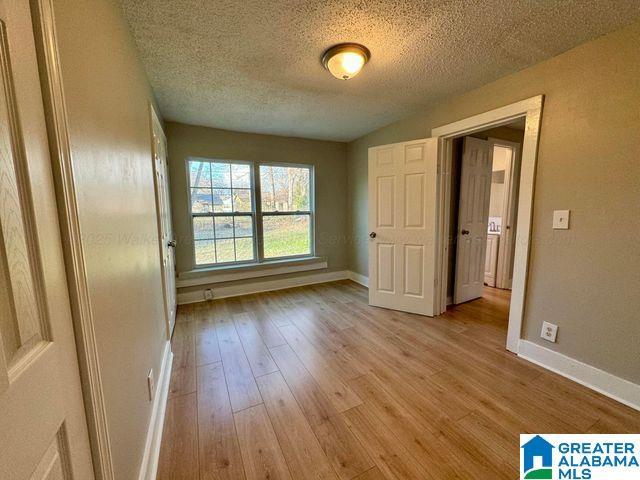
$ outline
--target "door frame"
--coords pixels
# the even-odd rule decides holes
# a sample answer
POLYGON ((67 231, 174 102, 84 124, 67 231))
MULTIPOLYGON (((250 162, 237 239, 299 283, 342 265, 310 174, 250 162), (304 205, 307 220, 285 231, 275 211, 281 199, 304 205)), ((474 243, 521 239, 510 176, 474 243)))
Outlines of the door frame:
MULTIPOLYGON (((513 215, 517 213, 517 206, 515 203, 517 188, 516 179, 519 179, 520 169, 520 157, 521 147, 520 143, 490 137, 488 140, 494 146, 501 146, 511 148, 513 153, 505 172, 505 190, 501 210, 502 226, 498 251, 495 282, 497 288, 507 289, 511 289, 511 285, 508 281, 508 277, 510 264, 510 259, 513 254, 513 240, 515 236, 512 230, 505 236, 505 224, 507 230, 511 230, 509 223, 513 223, 513 215), (505 237, 511 234, 511 239, 508 251, 504 248, 509 240, 505 237), (510 222, 505 222, 506 217, 510 222)), ((517 235, 517 226, 516 224, 515 232, 517 235)))
POLYGON ((115 480, 103 385, 98 358, 98 352, 93 312, 91 307, 77 204, 65 97, 54 17, 53 0, 30 0, 31 11, 45 115, 56 194, 61 236, 63 240, 65 265, 80 369, 82 389, 87 419, 95 478, 99 480, 115 480))
POLYGON ((533 197, 540 128, 544 96, 539 95, 432 129, 431 136, 439 138, 439 164, 438 220, 436 242, 437 259, 436 266, 436 314, 446 311, 447 262, 448 254, 449 222, 450 194, 452 178, 451 172, 453 139, 459 137, 490 128, 507 124, 516 119, 524 117, 526 121, 521 158, 517 227, 515 243, 513 280, 506 347, 511 352, 518 353, 524 314, 526 289, 530 249, 533 197))

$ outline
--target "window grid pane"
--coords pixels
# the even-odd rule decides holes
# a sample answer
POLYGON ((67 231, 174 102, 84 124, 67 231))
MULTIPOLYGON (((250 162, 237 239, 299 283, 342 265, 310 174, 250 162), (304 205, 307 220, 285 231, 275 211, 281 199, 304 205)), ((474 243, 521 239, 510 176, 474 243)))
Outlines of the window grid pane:
POLYGON ((196 264, 202 265, 203 264, 211 264, 216 263, 215 244, 213 240, 197 240, 194 242, 195 248, 195 254, 196 264))
POLYGON ((211 168, 212 184, 213 188, 231 188, 231 178, 230 174, 231 170, 231 165, 227 163, 211 162, 211 168))
POLYGON ((260 165, 260 177, 262 198, 261 203, 263 212, 285 212, 310 211, 310 169, 307 167, 302 167, 270 165, 260 165))
POLYGON ((196 188, 210 188, 211 184, 210 163, 201 161, 191 161, 189 167, 190 179, 190 183, 191 187, 196 188))
POLYGON ((232 191, 232 210, 239 213, 252 212, 253 209, 252 206, 251 189, 245 188, 238 188, 234 187, 232 191))
POLYGON ((230 263, 235 262, 235 253, 234 238, 225 238, 223 239, 216 239, 216 263, 230 263))
POLYGON ((232 210, 231 189, 221 188, 215 188, 212 190, 213 206, 213 211, 217 213, 224 212, 231 212, 232 210))
POLYGON ((193 231, 195 240, 212 240, 215 238, 214 229, 213 217, 193 217, 193 231))
POLYGON ((191 188, 191 209, 192 213, 207 213, 212 211, 212 204, 211 189, 205 188, 191 188))

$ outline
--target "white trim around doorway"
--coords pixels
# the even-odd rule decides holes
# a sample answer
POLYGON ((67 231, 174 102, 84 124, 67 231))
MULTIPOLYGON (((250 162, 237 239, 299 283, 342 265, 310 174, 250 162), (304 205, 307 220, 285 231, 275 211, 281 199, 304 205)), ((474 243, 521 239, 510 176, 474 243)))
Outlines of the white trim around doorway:
POLYGON ((516 119, 524 117, 526 121, 522 151, 519 192, 514 267, 506 349, 518 354, 520 342, 525 303, 525 297, 529 258, 534 185, 542 108, 544 98, 542 94, 518 102, 435 128, 431 132, 431 137, 439 137, 440 147, 439 151, 438 220, 436 282, 436 314, 444 312, 446 308, 447 267, 449 228, 449 197, 451 186, 452 142, 454 138, 510 123, 516 119))

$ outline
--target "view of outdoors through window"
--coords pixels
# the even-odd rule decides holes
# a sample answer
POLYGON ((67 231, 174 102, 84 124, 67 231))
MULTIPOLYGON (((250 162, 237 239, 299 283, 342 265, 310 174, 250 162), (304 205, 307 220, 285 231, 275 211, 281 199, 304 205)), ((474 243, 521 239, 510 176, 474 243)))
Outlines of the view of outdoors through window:
POLYGON ((310 235, 310 170, 306 168, 280 166, 260 165, 261 202, 263 221, 264 258, 273 258, 296 255, 311 254, 310 235))
POLYGON ((258 170, 261 194, 260 205, 262 209, 262 218, 256 218, 256 211, 252 201, 254 190, 250 163, 235 163, 195 159, 189 161, 189 176, 195 259, 196 266, 256 261, 256 232, 260 232, 263 239, 264 259, 312 254, 311 235, 311 170, 305 167, 261 165, 258 170))
POLYGON ((195 261, 198 265, 251 261, 255 259, 254 250, 254 238, 251 173, 250 165, 203 161, 189 161, 189 168, 191 195, 191 211, 192 215, 195 253, 195 261))

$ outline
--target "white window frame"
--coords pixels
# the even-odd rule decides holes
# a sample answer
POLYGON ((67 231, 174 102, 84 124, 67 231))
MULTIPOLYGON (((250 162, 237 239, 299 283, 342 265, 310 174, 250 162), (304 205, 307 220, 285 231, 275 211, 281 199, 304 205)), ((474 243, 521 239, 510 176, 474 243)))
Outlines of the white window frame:
POLYGON ((256 169, 257 171, 256 176, 257 180, 255 185, 256 195, 260 200, 256 205, 257 214, 256 219, 256 225, 258 237, 259 263, 264 263, 281 260, 290 259, 306 258, 315 256, 315 186, 314 169, 312 165, 275 162, 256 162, 256 169), (262 208, 260 168, 262 166, 301 168, 309 169, 309 211, 268 212, 262 212, 262 208), (263 220, 265 216, 290 216, 292 215, 309 215, 309 236, 310 252, 306 254, 264 258, 264 251, 263 220))
POLYGON ((278 162, 257 162, 253 161, 198 157, 186 157, 185 163, 188 203, 187 201, 191 238, 191 257, 193 270, 205 270, 233 268, 239 266, 259 265, 288 260, 305 259, 315 257, 315 171, 313 165, 305 164, 278 162), (191 185, 189 162, 196 161, 214 163, 223 163, 249 165, 250 169, 250 185, 252 204, 252 211, 239 213, 235 212, 221 212, 195 213, 191 212, 192 204, 192 189, 197 188, 191 185), (250 214, 252 219, 254 259, 252 260, 217 263, 197 264, 195 253, 196 241, 193 226, 193 219, 197 217, 212 217, 215 225, 215 217, 247 216, 250 214), (260 166, 267 166, 301 168, 309 170, 309 210, 305 211, 270 212, 262 213, 262 205, 260 175, 260 166), (310 252, 306 254, 264 258, 264 250, 263 219, 266 216, 287 216, 290 215, 309 215, 309 236, 310 252))

